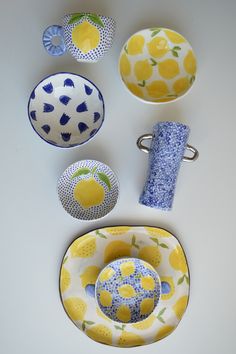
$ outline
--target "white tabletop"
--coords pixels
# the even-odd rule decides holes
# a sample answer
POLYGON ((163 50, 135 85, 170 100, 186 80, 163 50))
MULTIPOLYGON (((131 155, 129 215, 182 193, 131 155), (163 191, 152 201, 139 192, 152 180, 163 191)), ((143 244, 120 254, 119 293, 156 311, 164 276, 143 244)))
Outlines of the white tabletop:
POLYGON ((180 353, 233 354, 236 350, 235 327, 235 296, 236 292, 235 269, 236 240, 234 223, 236 190, 235 143, 236 119, 235 115, 236 33, 235 22, 236 4, 235 0, 191 0, 102 0, 98 1, 28 0, 0 1, 1 66, 1 223, 1 249, 0 266, 1 272, 0 333, 1 353, 8 354, 49 354, 108 353, 124 353, 124 349, 103 346, 91 340, 78 330, 66 316, 60 302, 58 290, 58 278, 61 259, 69 243, 77 236, 93 228, 119 224, 146 224, 164 227, 176 234, 183 245, 187 254, 191 275, 191 293, 189 307, 177 330, 164 340, 146 347, 130 349, 131 353, 180 353), (197 79, 191 92, 181 100, 161 106, 143 104, 126 92, 117 72, 117 61, 122 44, 137 30, 155 26, 162 26, 174 29, 183 34, 191 43, 197 55, 198 61, 197 79), (69 150, 62 150, 45 143, 33 131, 27 118, 27 100, 32 88, 44 77, 58 71, 70 71, 84 75, 100 87, 104 95, 106 106, 105 124, 95 139, 81 147, 69 150), (192 164, 183 164, 179 176, 173 212, 162 212, 139 205, 138 198, 145 180, 148 157, 136 148, 136 140, 141 134, 150 132, 154 123, 163 120, 172 120, 187 123, 191 128, 190 143, 199 149, 200 159, 192 164), (87 158, 101 160, 114 169, 120 179, 120 200, 115 210, 102 221, 82 223, 74 219, 64 211, 58 200, 56 186, 58 178, 67 166, 78 160, 87 158), (117 31, 114 45, 104 59, 96 64, 79 64, 68 55, 58 58, 48 56, 41 43, 42 32, 48 25, 58 23, 63 14, 81 11, 92 11, 113 17, 117 22, 117 31))

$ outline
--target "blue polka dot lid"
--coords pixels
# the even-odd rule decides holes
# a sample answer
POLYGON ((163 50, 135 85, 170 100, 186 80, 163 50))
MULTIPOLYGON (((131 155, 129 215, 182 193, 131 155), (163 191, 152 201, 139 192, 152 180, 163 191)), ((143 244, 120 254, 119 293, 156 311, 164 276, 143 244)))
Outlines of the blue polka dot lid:
POLYGON ((109 318, 115 321, 125 323, 133 323, 141 321, 147 318, 153 311, 159 302, 161 290, 161 286, 160 279, 155 269, 148 263, 142 260, 135 258, 123 258, 114 261, 107 265, 101 272, 98 277, 95 287, 95 291, 98 304, 103 313, 109 318))

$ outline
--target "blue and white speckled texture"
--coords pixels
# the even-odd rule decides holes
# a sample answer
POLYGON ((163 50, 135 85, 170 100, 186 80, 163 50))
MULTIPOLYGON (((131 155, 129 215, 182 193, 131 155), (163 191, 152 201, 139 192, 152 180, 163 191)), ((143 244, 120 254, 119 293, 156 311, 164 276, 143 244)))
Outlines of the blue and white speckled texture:
POLYGON ((140 313, 140 305, 143 300, 149 298, 154 299, 154 308, 156 307, 160 299, 161 287, 160 279, 156 271, 151 269, 152 267, 144 261, 134 258, 128 258, 124 259, 119 259, 114 261, 106 266, 103 271, 108 268, 111 268, 115 271, 112 277, 108 280, 104 281, 100 281, 99 276, 96 285, 96 295, 99 306, 106 316, 117 322, 122 322, 117 317, 117 311, 121 305, 126 305, 130 309, 131 317, 129 323, 133 323, 141 321, 148 317, 151 313, 143 314, 140 313), (125 298, 120 295, 118 289, 122 286, 127 284, 132 286, 136 294, 135 296, 129 298, 125 298), (127 262, 133 262, 135 267, 133 274, 126 276, 122 276, 121 270, 120 268, 121 264, 127 262), (100 292, 104 290, 107 291, 112 295, 112 305, 108 307, 103 306, 100 301, 100 292), (153 290, 145 290, 141 284, 141 278, 147 276, 151 277, 154 281, 155 286, 153 290))
POLYGON ((139 200, 140 203, 147 206, 164 210, 171 210, 173 202, 177 178, 180 166, 185 150, 190 131, 189 127, 183 124, 174 122, 160 122, 155 125, 153 129, 153 137, 149 154, 149 165, 147 179, 142 193, 139 200))

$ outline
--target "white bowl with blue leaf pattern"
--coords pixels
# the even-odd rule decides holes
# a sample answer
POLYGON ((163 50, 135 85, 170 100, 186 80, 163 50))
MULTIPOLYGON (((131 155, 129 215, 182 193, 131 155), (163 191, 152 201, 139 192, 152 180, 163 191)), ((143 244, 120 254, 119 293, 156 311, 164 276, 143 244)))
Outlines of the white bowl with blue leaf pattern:
POLYGON ((34 130, 44 141, 55 146, 63 148, 68 148, 78 146, 87 142, 94 137, 101 127, 104 121, 105 109, 103 97, 99 89, 90 81, 84 77, 76 74, 65 72, 51 75, 43 79, 33 90, 30 96, 28 106, 28 114, 30 122, 34 130))

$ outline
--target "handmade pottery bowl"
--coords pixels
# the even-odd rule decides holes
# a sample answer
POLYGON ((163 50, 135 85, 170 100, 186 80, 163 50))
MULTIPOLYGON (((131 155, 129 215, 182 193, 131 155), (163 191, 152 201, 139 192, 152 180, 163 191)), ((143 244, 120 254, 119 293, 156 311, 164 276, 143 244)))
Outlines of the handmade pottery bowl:
POLYGON ((115 206, 117 202, 119 193, 119 187, 117 178, 112 170, 106 165, 101 162, 93 160, 83 160, 73 164, 66 169, 60 178, 58 184, 58 190, 59 198, 65 210, 72 216, 80 220, 88 220, 90 221, 100 219, 109 213, 115 206))
POLYGON ((62 26, 56 25, 49 26, 43 33, 43 45, 48 53, 53 56, 58 56, 63 55, 67 50, 78 62, 96 62, 101 59, 112 45, 115 32, 115 21, 111 18, 89 13, 76 13, 65 15, 62 20, 62 26))
POLYGON ((137 258, 124 258, 113 261, 102 270, 97 279, 95 287, 95 292, 98 304, 101 310, 106 316, 114 321, 125 323, 136 323, 144 320, 151 314, 158 303, 160 298, 161 284, 160 279, 156 271, 151 265, 144 261, 137 258))
POLYGON ((196 59, 192 48, 188 41, 180 34, 172 30, 164 28, 148 28, 140 31, 131 36, 122 48, 119 60, 119 71, 123 82, 128 90, 136 97, 147 103, 164 103, 173 101, 187 93, 191 87, 195 79, 196 73, 196 59))
POLYGON ((74 147, 83 144, 91 139, 99 130, 103 124, 105 111, 103 96, 98 88, 89 80, 79 75, 65 72, 66 73, 57 73, 49 76, 42 80, 33 90, 30 96, 28 107, 28 114, 31 125, 37 134, 44 140, 49 143, 58 147, 67 148, 74 147))
POLYGON ((187 307, 190 284, 189 273, 186 259, 183 248, 175 237, 168 231, 160 228, 147 226, 110 226, 105 228, 95 229, 83 235, 78 236, 67 249, 62 261, 60 273, 60 294, 63 306, 68 316, 73 322, 85 335, 98 342, 117 347, 131 347, 153 343, 171 334, 179 324, 187 307), (135 322, 138 318, 142 318, 149 313, 147 317, 141 321, 135 322))

